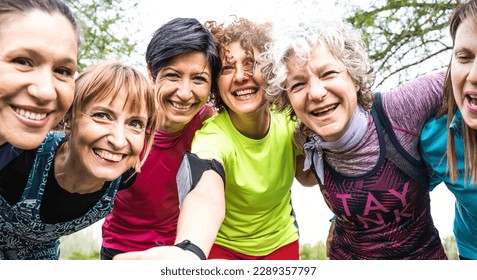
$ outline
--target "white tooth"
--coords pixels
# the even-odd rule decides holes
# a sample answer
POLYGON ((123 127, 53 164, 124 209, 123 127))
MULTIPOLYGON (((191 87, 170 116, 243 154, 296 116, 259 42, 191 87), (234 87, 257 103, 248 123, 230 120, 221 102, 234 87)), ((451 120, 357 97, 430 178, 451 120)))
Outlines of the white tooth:
POLYGON ((99 156, 104 159, 111 161, 118 162, 122 159, 122 155, 118 154, 113 154, 103 150, 97 150, 96 153, 99 156))
POLYGON ((41 113, 41 114, 29 111, 25 111, 24 109, 20 109, 16 108, 15 110, 17 113, 18 114, 25 118, 27 118, 33 120, 37 120, 37 121, 45 118, 48 115, 45 113, 41 113))
POLYGON ((236 94, 239 95, 253 94, 254 92, 254 90, 252 89, 249 89, 245 90, 237 91, 236 94))
POLYGON ((171 101, 172 106, 178 109, 186 110, 191 108, 192 105, 183 105, 172 102, 171 101))

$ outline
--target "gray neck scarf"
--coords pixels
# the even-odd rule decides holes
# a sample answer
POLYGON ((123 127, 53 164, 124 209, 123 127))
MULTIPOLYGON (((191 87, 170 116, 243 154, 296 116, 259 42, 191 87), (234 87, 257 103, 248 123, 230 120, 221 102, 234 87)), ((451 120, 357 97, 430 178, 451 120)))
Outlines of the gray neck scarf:
POLYGON ((366 130, 368 122, 366 111, 358 104, 356 108, 355 113, 347 130, 337 141, 331 142, 325 142, 319 135, 314 132, 310 133, 309 140, 304 146, 305 155, 304 172, 310 169, 312 163, 314 164, 315 170, 319 180, 323 185, 324 178, 323 149, 339 151, 345 151, 355 146, 362 138, 366 130))

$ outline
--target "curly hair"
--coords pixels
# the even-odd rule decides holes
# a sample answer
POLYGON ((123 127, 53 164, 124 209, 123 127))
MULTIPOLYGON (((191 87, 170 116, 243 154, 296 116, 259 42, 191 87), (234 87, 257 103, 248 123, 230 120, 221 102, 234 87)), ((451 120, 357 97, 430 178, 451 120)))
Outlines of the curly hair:
MULTIPOLYGON (((308 61, 311 54, 318 45, 325 47, 345 66, 353 81, 359 87, 358 96, 358 103, 366 109, 370 109, 374 100, 374 94, 371 89, 375 78, 374 72, 366 52, 364 43, 361 37, 355 34, 343 23, 314 21, 310 22, 286 29, 280 32, 274 41, 267 46, 267 50, 259 57, 262 68, 262 72, 267 82, 267 88, 266 95, 272 102, 276 103, 279 109, 283 110, 291 107, 285 86, 287 76, 288 72, 287 67, 287 60, 292 54, 297 56, 301 60, 308 61)), ((292 117, 296 116, 294 112, 291 112, 292 117)))
MULTIPOLYGON (((305 62, 310 60, 310 56, 317 46, 322 46, 326 48, 345 66, 353 81, 359 88, 357 95, 358 103, 367 110, 371 109, 374 99, 374 94, 371 89, 374 82, 375 76, 373 68, 366 52, 364 43, 361 37, 353 32, 344 23, 332 22, 311 21, 279 31, 271 43, 267 45, 267 50, 259 56, 259 61, 262 66, 261 70, 266 82, 266 95, 270 102, 274 103, 277 109, 281 111, 288 110, 289 114, 292 119, 296 119, 296 115, 291 106, 286 89, 286 80, 288 72, 287 65, 288 58, 292 55, 305 62)), ((294 140, 299 147, 303 147, 307 137, 312 131, 301 122, 295 132, 294 140)))
MULTIPOLYGON (((267 45, 271 40, 272 23, 268 22, 264 23, 256 23, 244 18, 235 18, 229 25, 220 24, 215 21, 207 21, 204 25, 214 36, 218 45, 218 49, 223 61, 227 63, 231 62, 233 59, 227 49, 229 45, 234 42, 239 42, 241 47, 245 50, 247 57, 251 57, 254 61, 259 54, 255 54, 253 49, 254 47, 261 53, 265 51, 267 45)), ((220 111, 227 107, 221 98, 220 93, 217 91, 212 93, 211 100, 217 110, 220 111)))

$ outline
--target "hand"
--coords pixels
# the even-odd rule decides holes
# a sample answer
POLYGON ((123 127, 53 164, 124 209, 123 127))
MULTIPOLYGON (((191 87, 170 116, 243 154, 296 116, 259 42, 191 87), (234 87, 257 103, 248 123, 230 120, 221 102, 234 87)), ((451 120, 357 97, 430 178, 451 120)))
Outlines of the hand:
POLYGON ((199 257, 190 251, 184 250, 178 247, 174 246, 162 246, 158 247, 155 247, 144 251, 140 251, 130 252, 119 254, 113 257, 113 260, 199 260, 199 257))
POLYGON ((329 259, 329 252, 332 240, 333 240, 333 235, 335 227, 335 220, 332 220, 330 226, 328 236, 326 242, 326 255, 329 259))

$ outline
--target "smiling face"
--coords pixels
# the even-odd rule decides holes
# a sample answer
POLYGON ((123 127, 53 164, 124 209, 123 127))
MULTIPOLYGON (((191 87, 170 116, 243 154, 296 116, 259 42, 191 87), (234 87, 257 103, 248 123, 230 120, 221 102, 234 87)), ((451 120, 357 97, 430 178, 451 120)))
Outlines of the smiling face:
POLYGON ((167 132, 177 132, 184 128, 201 109, 207 101, 211 88, 211 70, 204 53, 198 52, 192 52, 179 55, 171 59, 158 73, 155 85, 155 89, 157 93, 159 105, 159 116, 158 118, 160 125, 159 129, 167 132))
POLYGON ((70 136, 69 147, 71 157, 78 161, 77 166, 81 166, 75 172, 81 174, 85 179, 90 178, 101 181, 110 181, 116 179, 123 173, 135 165, 139 158, 140 153, 143 148, 148 117, 148 111, 144 102, 140 108, 132 105, 134 101, 130 100, 126 101, 129 93, 123 88, 116 96, 112 94, 101 100, 94 100, 84 106, 84 112, 77 112, 75 118, 70 125, 72 129, 70 136))
POLYGON ((477 29, 472 19, 465 19, 458 28, 456 33, 451 66, 451 74, 452 86, 455 100, 458 107, 461 112, 465 122, 473 129, 477 129, 477 29))
MULTIPOLYGON (((264 81, 258 68, 252 73, 250 65, 253 64, 253 58, 249 57, 241 46, 239 42, 232 42, 227 47, 229 59, 222 58, 223 66, 222 74, 219 76, 218 83, 220 96, 228 108, 231 115, 238 115, 254 113, 265 107, 268 102, 265 97, 263 87, 264 81)), ((255 47, 254 49, 255 57, 259 52, 255 47)))
POLYGON ((48 14, 37 10, 26 14, 22 13, 1 16, 0 41, 0 145, 7 142, 24 149, 31 149, 37 147, 45 137, 46 133, 54 127, 64 116, 72 102, 74 94, 74 76, 77 66, 77 36, 71 24, 64 16, 58 13, 48 14))
POLYGON ((289 100, 298 118, 308 127, 314 131, 326 141, 330 142, 338 140, 344 133, 348 127, 354 114, 357 104, 357 93, 359 88, 353 81, 343 64, 332 55, 327 48, 318 45, 312 53, 309 62, 305 63, 292 54, 287 61, 287 65, 288 73, 286 81, 286 88, 289 100))

